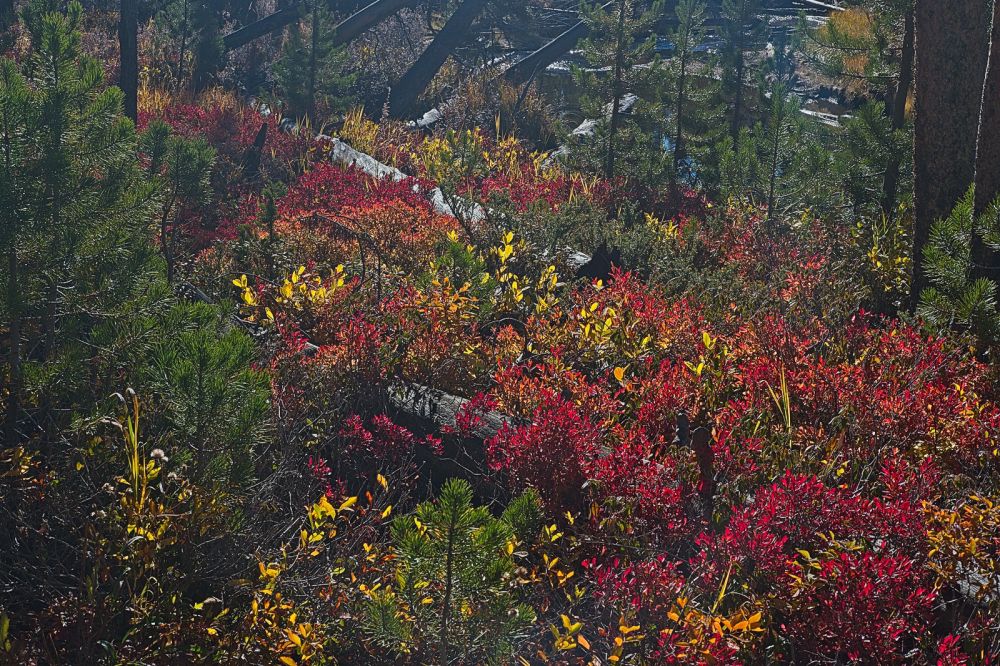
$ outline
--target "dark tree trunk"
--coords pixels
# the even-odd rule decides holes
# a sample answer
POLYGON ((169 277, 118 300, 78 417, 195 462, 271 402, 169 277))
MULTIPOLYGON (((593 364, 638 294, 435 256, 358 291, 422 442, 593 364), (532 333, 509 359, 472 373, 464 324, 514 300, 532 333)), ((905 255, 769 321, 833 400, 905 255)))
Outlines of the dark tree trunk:
POLYGON ((915 8, 916 66, 916 108, 914 150, 914 179, 915 223, 912 262, 911 308, 915 308, 921 291, 927 286, 922 254, 934 221, 946 217, 972 184, 975 177, 976 148, 989 48, 989 33, 993 0, 917 0, 915 8))
POLYGON ((311 19, 309 71, 307 90, 307 115, 311 120, 315 120, 315 115, 316 93, 318 60, 317 53, 319 42, 321 25, 320 27, 318 0, 313 0, 313 4, 311 8, 311 19))
MULTIPOLYGON (((906 104, 912 84, 914 59, 915 55, 914 46, 914 14, 910 10, 906 15, 900 65, 900 75, 892 102, 891 115, 891 127, 893 131, 901 130, 905 126, 906 104)), ((898 197, 899 170, 901 161, 898 155, 894 151, 890 158, 883 181, 883 195, 881 205, 882 211, 887 219, 893 219, 898 197)))
MULTIPOLYGON (((1000 1, 994 9, 989 65, 984 90, 980 123, 975 180, 975 212, 977 217, 983 214, 1000 196, 1000 1)), ((987 246, 979 234, 974 234, 972 244, 973 278, 986 277, 1000 285, 1000 253, 987 246)))
POLYGON ((625 51, 628 47, 626 40, 625 28, 629 4, 624 0, 620 0, 619 11, 615 40, 616 53, 613 74, 612 100, 606 153, 605 176, 609 181, 615 177, 616 167, 616 148, 615 144, 621 120, 621 107, 622 97, 624 93, 623 84, 625 61, 625 51))
POLYGON ((118 33, 120 52, 120 63, 119 86, 124 94, 124 114, 135 122, 137 122, 138 66, 137 36, 138 26, 138 0, 121 0, 118 33))
POLYGON ((741 50, 736 70, 736 86, 730 129, 730 135, 735 147, 737 143, 742 125, 743 77, 744 79, 745 57, 741 50))
POLYGON ((0 0, 0 32, 4 32, 13 25, 16 20, 16 14, 14 6, 14 0, 0 0))
POLYGON ((417 100, 451 54, 467 37, 471 26, 488 4, 489 0, 465 0, 455 11, 442 29, 416 62, 393 88, 389 98, 389 115, 394 118, 404 118, 414 113, 417 100))
POLYGON ((18 438, 17 427, 20 408, 21 376, 21 316, 20 295, 18 289, 19 260, 16 248, 15 236, 11 234, 9 246, 7 250, 8 259, 7 298, 10 312, 8 366, 9 380, 5 424, 5 440, 7 448, 15 446, 18 438))
MULTIPOLYGON (((539 72, 563 56, 575 46, 578 41, 588 36, 590 31, 586 22, 580 21, 537 50, 510 66, 504 73, 504 77, 509 83, 520 85, 530 80, 539 72)), ((615 2, 608 2, 603 5, 604 10, 611 7, 615 2)))
MULTIPOLYGON (((686 89, 686 76, 687 60, 689 55, 687 45, 680 56, 677 101, 675 114, 676 130, 674 141, 673 179, 679 171, 681 161, 686 155, 683 132, 684 108, 686 89)), ((689 44, 690 34, 685 36, 686 44, 689 44)))
POLYGON ((200 5, 196 10, 198 31, 193 45, 193 53, 194 59, 192 77, 192 90, 197 93, 207 88, 221 67, 225 52, 222 47, 220 17, 211 5, 200 5))

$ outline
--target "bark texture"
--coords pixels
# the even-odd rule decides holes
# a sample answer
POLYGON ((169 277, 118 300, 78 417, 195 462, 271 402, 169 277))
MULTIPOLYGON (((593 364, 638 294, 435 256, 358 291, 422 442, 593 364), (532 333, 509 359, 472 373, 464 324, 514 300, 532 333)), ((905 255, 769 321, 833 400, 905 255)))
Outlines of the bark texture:
POLYGON ((137 42, 138 22, 138 0, 121 0, 118 33, 120 52, 119 86, 124 94, 124 112, 133 122, 137 122, 138 60, 137 42))
POLYGON ((916 109, 914 147, 914 183, 915 217, 911 306, 916 307, 920 293, 927 285, 922 256, 933 221, 947 216, 974 181, 980 113, 988 56, 993 0, 917 0, 915 6, 916 68, 916 109))

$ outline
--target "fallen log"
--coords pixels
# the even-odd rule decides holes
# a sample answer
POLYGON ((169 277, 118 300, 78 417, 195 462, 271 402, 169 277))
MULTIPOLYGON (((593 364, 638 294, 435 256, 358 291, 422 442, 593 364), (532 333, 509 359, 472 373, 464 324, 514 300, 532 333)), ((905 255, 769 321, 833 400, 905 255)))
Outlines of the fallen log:
MULTIPOLYGON (((402 9, 416 4, 418 0, 376 0, 339 23, 334 29, 333 42, 335 46, 342 46, 351 42, 365 32, 402 9)), ((239 48, 259 38, 282 29, 300 18, 302 14, 301 4, 296 3, 224 36, 223 43, 225 52, 239 48)))
MULTIPOLYGON (((383 163, 369 155, 356 150, 342 140, 319 134, 317 139, 331 144, 329 156, 333 163, 356 168, 377 179, 391 178, 397 182, 412 178, 400 170, 383 163)), ((458 217, 440 188, 433 188, 427 195, 434 212, 451 217, 458 217)), ((485 219, 488 212, 477 203, 451 196, 451 203, 461 202, 467 209, 460 212, 466 220, 477 222, 485 219)), ((577 272, 591 261, 591 256, 571 249, 566 249, 565 261, 572 270, 577 272)), ((419 184, 414 183, 414 190, 419 189, 419 184)))
POLYGON ((485 9, 490 0, 465 0, 454 12, 431 43, 390 92, 388 105, 390 117, 399 119, 412 116, 417 100, 448 58, 467 37, 473 23, 485 9))
MULTIPOLYGON (((504 78, 509 82, 515 85, 520 85, 529 81, 539 72, 543 70, 564 55, 574 47, 578 41, 588 36, 590 29, 586 22, 580 21, 537 50, 512 65, 504 73, 504 78)), ((603 5, 605 9, 611 7, 615 2, 608 2, 603 5)))

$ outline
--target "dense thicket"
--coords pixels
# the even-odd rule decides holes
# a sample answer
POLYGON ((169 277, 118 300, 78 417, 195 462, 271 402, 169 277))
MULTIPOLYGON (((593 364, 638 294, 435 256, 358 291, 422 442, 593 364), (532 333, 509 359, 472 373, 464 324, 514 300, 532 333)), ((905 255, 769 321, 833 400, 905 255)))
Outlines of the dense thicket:
POLYGON ((994 664, 1000 656, 1000 411, 998 344, 1000 6, 991 0, 669 1, 482 0, 245 2, 0 0, 0 401, 0 663, 5 664, 931 664, 994 664))

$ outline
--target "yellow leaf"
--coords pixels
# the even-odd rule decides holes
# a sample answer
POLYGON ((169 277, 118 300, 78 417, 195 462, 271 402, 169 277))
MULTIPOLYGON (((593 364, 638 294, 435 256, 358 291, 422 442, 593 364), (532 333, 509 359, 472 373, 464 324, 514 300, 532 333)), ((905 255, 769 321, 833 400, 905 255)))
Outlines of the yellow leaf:
POLYGON ((280 656, 279 661, 287 666, 298 666, 296 661, 290 657, 286 656, 280 656))
POLYGON ((352 507, 357 501, 357 496, 353 496, 346 499, 340 506, 338 510, 343 511, 352 507))
POLYGON ((386 509, 380 514, 383 519, 388 517, 391 513, 392 509, 392 505, 390 505, 386 507, 386 509))
POLYGON ((213 636, 217 635, 218 631, 214 628, 210 627, 206 629, 208 634, 213 636))
POLYGON ((615 379, 620 383, 623 382, 625 375, 625 368, 621 367, 617 367, 613 370, 615 379))
POLYGON ((578 642, 585 650, 590 650, 591 646, 589 642, 581 635, 576 638, 578 642))
POLYGON ((384 490, 388 490, 388 482, 386 478, 380 473, 376 477, 377 482, 382 486, 384 490))

